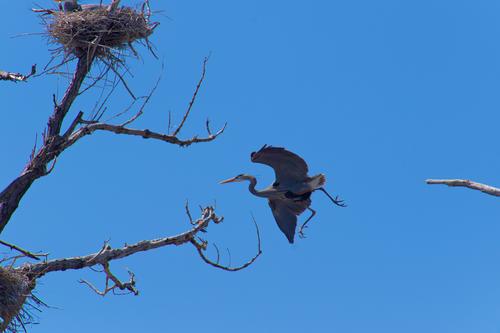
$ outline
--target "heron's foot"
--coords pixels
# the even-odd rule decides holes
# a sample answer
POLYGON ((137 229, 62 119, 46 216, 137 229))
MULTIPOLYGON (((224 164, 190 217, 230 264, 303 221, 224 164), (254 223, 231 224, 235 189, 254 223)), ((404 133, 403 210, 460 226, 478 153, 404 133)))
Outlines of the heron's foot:
POLYGON ((336 204, 338 206, 343 207, 347 207, 347 204, 345 204, 344 200, 340 199, 339 195, 338 197, 337 195, 333 200, 334 204, 336 204))
POLYGON ((309 227, 308 226, 304 224, 300 227, 298 234, 301 239, 303 239, 307 238, 305 234, 305 229, 309 227))

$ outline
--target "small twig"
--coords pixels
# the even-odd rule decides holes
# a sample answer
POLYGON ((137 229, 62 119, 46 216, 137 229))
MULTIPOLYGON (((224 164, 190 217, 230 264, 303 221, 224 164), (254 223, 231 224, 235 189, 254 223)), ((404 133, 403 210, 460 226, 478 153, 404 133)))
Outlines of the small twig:
POLYGON ((231 266, 232 259, 230 250, 228 249, 230 248, 226 248, 226 250, 228 254, 228 259, 229 257, 228 262, 228 266, 231 266))
POLYGON ((190 241, 196 249, 198 253, 204 262, 214 267, 227 271, 235 272, 244 269, 254 263, 257 258, 262 254, 260 232, 257 224, 255 220, 252 215, 253 220, 256 230, 258 245, 257 254, 245 263, 237 267, 226 266, 218 263, 218 258, 216 262, 215 262, 208 258, 204 253, 206 248, 206 244, 201 243, 201 244, 197 242, 194 238, 190 241))
POLYGON ((208 118, 206 121, 206 128, 209 135, 213 135, 212 134, 210 127, 210 122, 208 118))
POLYGON ((216 250, 217 256, 216 263, 219 264, 220 258, 220 253, 219 249, 215 243, 213 243, 213 245, 216 250))
POLYGON ((209 59, 208 57, 205 57, 204 62, 203 60, 202 72, 201 76, 192 97, 187 109, 181 122, 174 132, 172 136, 177 136, 177 135, 180 131, 184 125, 196 100, 197 95, 202 84, 204 80, 206 72, 206 65, 209 59))
POLYGON ((162 78, 162 75, 160 75, 157 80, 155 84, 148 95, 146 97, 138 112, 132 117, 128 120, 121 124, 120 126, 126 126, 133 122, 143 114, 145 106, 147 105, 156 90, 157 89, 162 78))
POLYGON ((92 82, 85 87, 85 88, 80 90, 78 94, 79 95, 81 95, 92 88, 97 85, 97 83, 101 81, 104 77, 106 77, 108 73, 111 69, 111 66, 107 66, 97 77, 93 78, 92 82))
POLYGON ((35 141, 34 145, 30 154, 30 160, 31 162, 34 158, 36 153, 38 138, 38 133, 36 133, 35 137, 35 141))
POLYGON ((171 111, 169 111, 168 114, 168 121, 167 134, 170 134, 171 124, 171 111))
POLYGON ((36 254, 29 251, 23 249, 15 245, 0 240, 0 244, 10 248, 11 250, 15 250, 21 253, 25 256, 35 260, 40 260, 40 257, 45 257, 49 254, 41 253, 36 254))
POLYGON ((103 59, 100 60, 107 64, 108 68, 112 70, 122 83, 126 90, 132 98, 134 100, 136 100, 137 99, 135 95, 129 87, 126 81, 123 77, 118 71, 112 63, 109 63, 103 59))
POLYGON ((468 180, 460 179, 427 179, 426 182, 428 184, 442 184, 453 187, 466 187, 471 189, 478 190, 484 193, 494 196, 500 196, 500 189, 492 186, 468 180))
POLYGON ((186 199, 185 207, 186 215, 188 216, 190 224, 192 225, 196 224, 195 223, 192 217, 190 212, 189 205, 188 201, 186 199))

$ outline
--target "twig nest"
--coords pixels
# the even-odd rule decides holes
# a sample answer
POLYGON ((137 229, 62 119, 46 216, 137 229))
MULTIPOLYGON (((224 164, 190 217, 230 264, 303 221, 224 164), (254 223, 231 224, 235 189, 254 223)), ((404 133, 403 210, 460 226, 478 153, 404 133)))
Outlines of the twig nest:
POLYGON ((15 332, 17 327, 23 325, 26 319, 29 319, 30 315, 23 308, 27 298, 31 296, 31 292, 34 287, 34 285, 27 276, 15 270, 0 267, 0 332, 9 331, 15 332))
POLYGON ((131 48, 131 43, 140 39, 147 39, 152 33, 157 24, 149 21, 150 12, 138 11, 129 7, 121 7, 110 11, 106 5, 96 8, 71 12, 57 12, 53 13, 53 18, 48 24, 48 33, 54 42, 61 44, 64 50, 68 53, 73 53, 77 55, 90 52, 94 52, 99 57, 104 57, 112 55, 113 49, 123 49, 129 47, 131 48))

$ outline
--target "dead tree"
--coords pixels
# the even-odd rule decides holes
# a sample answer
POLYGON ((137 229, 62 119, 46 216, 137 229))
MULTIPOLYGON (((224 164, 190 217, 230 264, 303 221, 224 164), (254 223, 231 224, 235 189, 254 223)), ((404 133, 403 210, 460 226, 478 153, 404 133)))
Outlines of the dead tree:
MULTIPOLYGON (((203 137, 195 136, 188 138, 181 137, 180 133, 189 116, 205 77, 207 60, 203 61, 202 73, 191 99, 179 125, 162 133, 143 128, 134 128, 133 124, 143 113, 158 84, 144 98, 135 98, 119 71, 125 60, 121 55, 124 49, 137 56, 133 43, 142 41, 152 53, 148 38, 159 25, 151 21, 151 14, 148 1, 138 10, 119 6, 119 0, 113 0, 110 4, 91 11, 64 12, 53 9, 37 9, 46 24, 51 40, 60 45, 53 59, 61 59, 57 66, 43 70, 42 74, 64 64, 76 63, 71 79, 61 100, 53 96, 53 109, 42 137, 40 146, 33 147, 29 161, 20 174, 0 192, 0 234, 13 217, 23 197, 35 181, 48 175, 56 169, 57 161, 65 150, 94 133, 101 131, 161 141, 166 143, 184 147, 194 144, 213 141, 224 132, 225 126, 213 133, 207 120, 206 125, 207 135, 203 137), (72 112, 72 105, 84 89, 90 89, 110 72, 114 74, 133 99, 133 103, 141 102, 136 112, 123 121, 117 123, 101 121, 103 114, 108 111, 105 98, 94 114, 88 115, 81 111, 76 113, 72 112), (94 62, 100 62, 106 66, 103 73, 90 77, 94 62), (62 124, 70 117, 71 121, 65 129, 62 124), (82 88, 85 81, 88 87, 82 88)), ((111 271, 109 262, 141 252, 171 245, 192 244, 204 262, 227 271, 241 270, 253 263, 261 253, 259 232, 257 227, 257 238, 258 246, 256 255, 241 266, 233 267, 221 265, 218 259, 212 260, 205 255, 207 243, 197 235, 202 231, 206 231, 211 222, 217 224, 223 221, 211 206, 201 208, 200 216, 194 220, 186 204, 186 212, 191 223, 190 229, 178 235, 162 237, 150 240, 145 240, 119 248, 113 248, 107 241, 97 253, 68 258, 50 259, 43 253, 35 253, 1 240, 0 245, 8 247, 17 254, 0 260, 0 332, 25 330, 25 324, 30 322, 30 309, 43 305, 42 301, 32 294, 38 279, 52 272, 98 267, 105 277, 105 287, 101 291, 87 281, 80 281, 100 295, 105 295, 110 292, 128 292, 138 295, 134 274, 130 272, 130 281, 122 282, 111 271)), ((29 76, 16 73, 0 72, 0 79, 23 81, 35 74, 35 66, 29 76)), ((115 113, 111 119, 117 119, 130 109, 115 113)), ((110 90, 110 94, 115 90, 115 84, 110 90)))

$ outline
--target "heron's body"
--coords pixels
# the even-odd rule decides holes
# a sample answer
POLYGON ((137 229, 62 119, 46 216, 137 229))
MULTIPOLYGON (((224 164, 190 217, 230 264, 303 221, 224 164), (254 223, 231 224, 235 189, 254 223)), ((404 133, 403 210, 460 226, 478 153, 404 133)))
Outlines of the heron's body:
POLYGON ((291 186, 285 186, 275 182, 271 185, 261 190, 257 190, 255 189, 257 182, 254 176, 247 175, 250 182, 249 187, 249 191, 256 196, 271 199, 276 199, 285 200, 289 199, 300 198, 308 194, 322 186, 325 182, 325 175, 319 174, 303 182, 296 183, 291 186))
POLYGON ((266 145, 258 151, 251 154, 251 158, 252 162, 265 164, 270 166, 275 170, 276 179, 273 184, 261 190, 256 190, 257 181, 255 177, 250 175, 242 174, 222 182, 223 183, 248 180, 250 182, 249 187, 249 191, 256 196, 260 197, 267 198, 274 217, 280 229, 286 236, 290 243, 294 243, 294 238, 297 220, 297 216, 303 213, 306 209, 310 210, 312 214, 301 227, 300 234, 303 234, 302 230, 310 219, 315 215, 315 211, 310 207, 311 203, 311 194, 316 190, 320 190, 326 193, 334 203, 340 206, 345 206, 342 201, 331 197, 323 188, 326 181, 325 175, 321 174, 309 177, 307 164, 301 157, 283 148, 267 146, 266 145))

